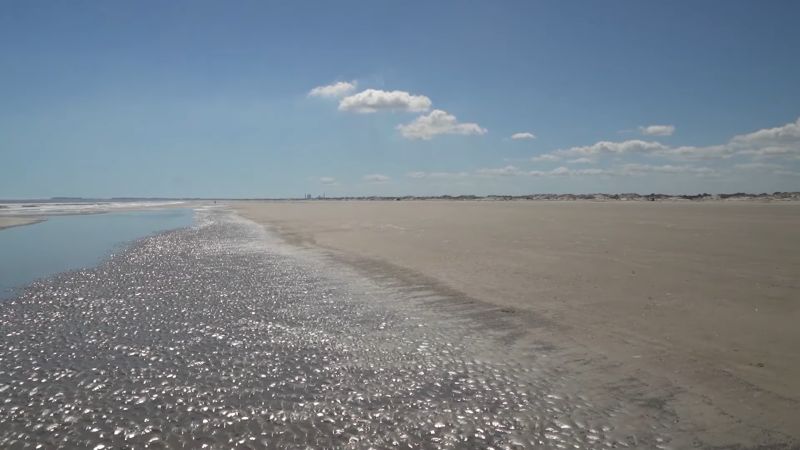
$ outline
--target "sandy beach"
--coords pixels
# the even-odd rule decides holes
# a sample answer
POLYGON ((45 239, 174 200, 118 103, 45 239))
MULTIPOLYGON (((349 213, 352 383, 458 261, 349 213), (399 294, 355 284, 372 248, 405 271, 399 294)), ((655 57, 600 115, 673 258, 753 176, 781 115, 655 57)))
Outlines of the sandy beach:
POLYGON ((679 419, 697 423, 698 434, 717 437, 722 444, 757 442, 759 433, 773 432, 795 439, 800 438, 800 353, 796 350, 800 337, 798 298, 800 291, 800 204, 743 202, 459 202, 437 201, 401 202, 307 202, 238 202, 232 206, 242 216, 267 226, 292 244, 321 250, 371 276, 397 278, 411 285, 424 285, 515 316, 524 335, 527 317, 541 318, 555 325, 550 337, 606 359, 606 371, 588 371, 599 385, 607 385, 614 379, 636 378, 671 391, 667 402, 679 419))
POLYGON ((12 216, 0 216, 0 230, 17 226, 27 225, 40 222, 45 219, 39 218, 30 217, 12 216))
MULTIPOLYGON (((577 376, 588 362, 567 346, 539 343, 533 352, 514 352, 513 343, 525 340, 503 331, 513 329, 509 314, 483 310, 432 291, 365 277, 346 265, 338 265, 314 251, 286 245, 257 224, 215 207, 196 211, 197 224, 146 237, 121 250, 101 264, 40 279, 9 300, 0 301, 0 326, 5 336, 0 351, 0 390, 4 399, 0 414, 0 448, 337 448, 680 448, 710 446, 715 442, 697 438, 691 423, 680 422, 649 392, 646 401, 587 388, 577 376)), ((760 436, 756 443, 792 443, 783 435, 760 436)), ((535 326, 546 333, 552 327, 542 322, 535 326)))

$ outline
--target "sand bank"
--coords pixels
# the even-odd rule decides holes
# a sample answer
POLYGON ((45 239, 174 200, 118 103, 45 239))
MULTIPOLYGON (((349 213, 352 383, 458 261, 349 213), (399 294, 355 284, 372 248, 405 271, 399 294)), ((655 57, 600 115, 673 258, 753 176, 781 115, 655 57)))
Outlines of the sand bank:
POLYGON ((12 216, 0 216, 0 230, 7 228, 18 226, 27 225, 40 222, 45 219, 39 218, 30 217, 12 216))
POLYGON ((664 377, 681 391, 686 415, 710 428, 740 423, 748 427, 772 429, 799 438, 800 418, 796 413, 800 398, 800 259, 800 203, 707 202, 700 204, 632 202, 467 202, 423 201, 415 202, 240 202, 233 206, 242 215, 270 227, 295 244, 319 247, 372 273, 389 273, 416 282, 439 284, 478 301, 519 312, 531 311, 561 326, 563 337, 612 360, 623 374, 664 377), (708 404, 732 420, 726 425, 692 410, 692 402, 708 404))

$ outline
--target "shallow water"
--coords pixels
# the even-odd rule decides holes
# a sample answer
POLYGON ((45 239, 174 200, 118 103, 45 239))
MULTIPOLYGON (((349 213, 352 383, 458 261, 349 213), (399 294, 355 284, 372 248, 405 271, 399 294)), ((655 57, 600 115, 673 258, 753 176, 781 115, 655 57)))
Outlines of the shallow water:
POLYGON ((471 318, 420 310, 428 298, 368 281, 353 279, 324 263, 317 264, 273 246, 259 227, 223 212, 206 211, 197 227, 148 237, 95 268, 77 271, 35 283, 19 297, 0 304, 0 327, 3 343, 0 352, 0 447, 161 448, 372 448, 603 448, 637 446, 652 448, 666 444, 663 422, 630 428, 625 405, 598 404, 583 394, 555 364, 516 358, 471 318))
POLYGON ((95 265, 115 249, 129 241, 162 231, 191 225, 193 214, 191 209, 165 209, 161 210, 136 211, 102 214, 58 216, 52 216, 47 221, 0 231, 0 299, 13 295, 13 288, 24 286, 38 278, 69 270, 95 265))

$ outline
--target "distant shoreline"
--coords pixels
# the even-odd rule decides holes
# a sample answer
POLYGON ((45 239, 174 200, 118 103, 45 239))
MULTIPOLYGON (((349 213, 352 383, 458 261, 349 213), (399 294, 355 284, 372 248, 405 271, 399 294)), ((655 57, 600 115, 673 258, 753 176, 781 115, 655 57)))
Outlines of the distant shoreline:
POLYGON ((632 193, 591 193, 583 194, 565 193, 561 194, 549 193, 510 195, 499 194, 479 195, 470 194, 458 195, 382 195, 338 196, 310 195, 303 197, 213 197, 206 198, 196 197, 141 197, 95 198, 55 197, 48 199, 0 199, 0 214, 6 211, 9 206, 23 204, 24 207, 51 205, 80 206, 90 204, 106 205, 111 204, 121 204, 177 202, 274 201, 320 200, 334 201, 369 200, 388 201, 415 200, 493 200, 498 201, 521 200, 554 201, 574 201, 579 200, 602 201, 767 201, 800 201, 800 190, 790 192, 756 193, 743 192, 711 194, 706 193, 692 194, 675 194, 653 193, 648 194, 632 193))

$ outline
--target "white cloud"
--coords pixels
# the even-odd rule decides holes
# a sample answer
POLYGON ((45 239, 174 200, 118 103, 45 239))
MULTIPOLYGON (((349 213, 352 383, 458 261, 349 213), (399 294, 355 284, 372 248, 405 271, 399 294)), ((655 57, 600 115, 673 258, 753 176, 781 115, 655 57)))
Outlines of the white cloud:
POLYGON ((763 129, 747 134, 734 136, 729 143, 729 147, 735 149, 739 154, 750 155, 756 158, 787 157, 800 158, 800 117, 795 122, 789 123, 779 127, 763 129))
POLYGON ((413 95, 403 91, 387 91, 372 89, 368 89, 356 94, 343 98, 339 104, 338 109, 342 111, 361 113, 374 113, 380 111, 396 111, 419 112, 428 111, 432 105, 431 99, 423 95, 413 95))
POLYGON ((421 115, 408 124, 400 125, 396 127, 406 139, 419 139, 428 140, 437 135, 446 134, 477 135, 482 135, 488 132, 486 129, 481 127, 475 123, 459 123, 456 117, 442 110, 432 110, 428 115, 421 115))
POLYGON ((362 180, 373 183, 382 183, 386 182, 390 180, 390 177, 387 176, 382 174, 370 174, 364 176, 362 180))
POLYGON ((536 162, 549 162, 558 161, 562 158, 553 154, 541 154, 543 155, 538 155, 531 158, 531 161, 536 162))
MULTIPOLYGON (((578 146, 554 151, 550 153, 534 157, 531 161, 554 161, 564 157, 571 157, 576 162, 582 158, 594 158, 605 155, 644 154, 685 161, 729 159, 738 156, 749 156, 756 159, 776 158, 795 159, 800 160, 800 117, 794 122, 778 127, 758 130, 751 133, 735 136, 724 144, 704 146, 687 146, 673 147, 654 141, 645 141, 636 139, 616 142, 602 141, 586 146, 578 146)), ((657 127, 670 127, 665 125, 652 125, 641 129, 657 127)))
POLYGON ((499 168, 484 168, 476 170, 475 174, 482 177, 504 177, 519 176, 542 177, 574 176, 589 175, 606 175, 611 172, 601 169, 571 169, 562 166, 548 171, 535 170, 527 171, 522 170, 514 166, 510 165, 499 168))
POLYGON ((700 147, 688 146, 667 149, 660 153, 664 156, 687 160, 710 159, 728 159, 737 155, 748 156, 757 159, 775 158, 800 159, 800 117, 794 122, 778 127, 758 130, 754 132, 735 136, 725 144, 700 147))
POLYGON ((319 182, 324 185, 337 185, 338 183, 336 179, 332 177, 319 177, 319 182))
POLYGON ((786 124, 782 126, 768 129, 763 129, 750 133, 742 135, 738 135, 732 138, 731 143, 736 144, 742 144, 750 146, 777 146, 785 144, 795 144, 800 142, 800 117, 795 122, 786 124))
POLYGON ((632 140, 628 140, 620 142, 603 141, 587 146, 580 146, 557 150, 553 152, 556 156, 579 157, 584 157, 597 156, 607 154, 617 155, 631 153, 651 153, 668 150, 669 147, 657 142, 652 141, 632 140))
POLYGON ((590 158, 585 157, 582 157, 573 159, 567 161, 568 164, 592 164, 596 163, 596 161, 590 158))
POLYGON ((548 171, 536 170, 524 171, 514 166, 509 166, 498 168, 487 168, 475 170, 475 174, 482 177, 506 177, 517 176, 540 177, 607 176, 638 176, 650 173, 677 174, 688 174, 700 176, 716 176, 720 173, 716 170, 706 167, 696 167, 685 165, 680 166, 668 165, 626 164, 625 165, 604 169, 599 168, 573 169, 563 166, 558 167, 548 171))
POLYGON ((649 125, 647 126, 640 126, 639 130, 642 135, 651 136, 671 136, 675 131, 675 125, 649 125))
POLYGON ((511 139, 516 140, 529 140, 536 139, 536 135, 530 132, 519 132, 519 133, 512 134, 511 139))
POLYGON ((309 97, 336 98, 341 97, 350 93, 356 89, 357 85, 357 81, 347 82, 340 82, 342 81, 328 85, 315 87, 306 95, 309 97))

